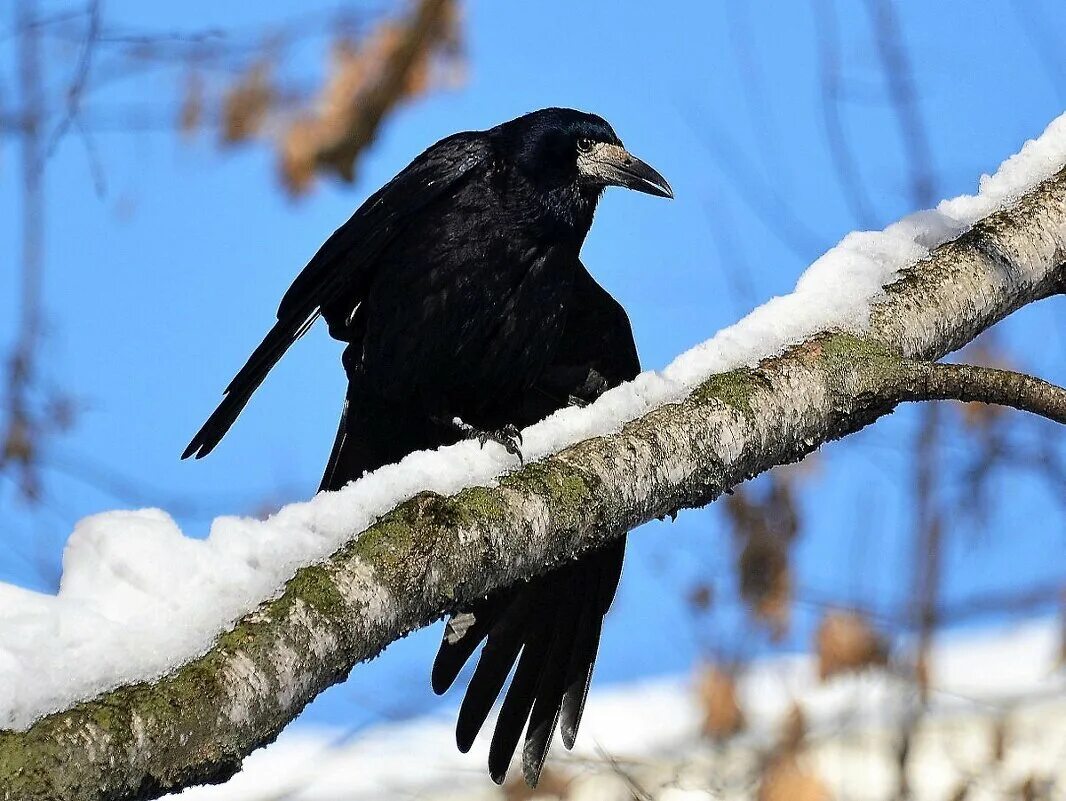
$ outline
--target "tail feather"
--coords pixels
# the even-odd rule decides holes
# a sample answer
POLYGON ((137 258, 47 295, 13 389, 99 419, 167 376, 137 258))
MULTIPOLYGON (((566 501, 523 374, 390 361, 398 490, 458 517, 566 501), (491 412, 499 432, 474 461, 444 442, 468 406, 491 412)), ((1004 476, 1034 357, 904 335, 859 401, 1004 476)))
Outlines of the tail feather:
POLYGON ((555 630, 554 640, 539 679, 525 737, 522 762, 525 780, 529 786, 536 786, 554 734, 565 689, 565 681, 573 654, 580 650, 579 635, 579 622, 586 617, 587 595, 590 589, 594 598, 597 582, 595 576, 582 575, 584 571, 570 570, 565 594, 561 596, 553 620, 549 623, 555 630), (581 607, 577 616, 568 608, 575 600, 581 607))
POLYGON ((192 439, 182 455, 182 460, 192 456, 198 459, 208 455, 217 445, 232 426, 252 395, 289 347, 306 332, 318 315, 314 314, 297 325, 290 319, 278 320, 227 387, 222 401, 192 439))
POLYGON ((624 538, 597 553, 557 569, 526 584, 492 595, 465 610, 475 621, 457 638, 453 630, 443 639, 433 667, 433 689, 440 694, 452 684, 467 659, 487 637, 459 713, 455 734, 460 751, 468 751, 500 694, 512 669, 518 662, 500 710, 490 748, 489 769, 494 781, 502 782, 524 728, 523 767, 526 782, 535 787, 557 726, 561 727, 565 747, 573 747, 591 679, 604 616, 617 589, 624 553, 624 538))
POLYGON ((495 600, 483 599, 470 607, 468 612, 474 619, 473 625, 457 637, 447 629, 432 667, 431 684, 434 692, 439 695, 444 693, 454 682, 462 668, 479 644, 488 634, 493 622, 491 610, 495 600))
POLYGON ((560 730, 564 746, 569 750, 573 749, 583 714, 592 678, 601 631, 601 621, 597 620, 583 636, 579 649, 574 652, 566 677, 566 684, 560 706, 560 730))
POLYGON ((542 771, 560 715, 557 698, 553 709, 545 705, 547 714, 542 723, 538 720, 538 705, 534 705, 523 751, 523 775, 528 787, 537 787, 542 771))
MULTIPOLYGON (((602 620, 597 603, 591 603, 587 597, 577 625, 575 644, 566 667, 562 698, 560 702, 560 729, 564 745, 568 750, 573 748, 586 697, 598 646, 602 620)), ((597 575, 588 589, 594 599, 598 598, 602 577, 597 575)))
POLYGON ((468 752, 498 697, 523 645, 524 638, 527 633, 527 619, 533 597, 532 593, 521 592, 515 599, 498 599, 502 604, 488 613, 496 618, 482 652, 460 709, 456 729, 457 744, 460 751, 468 752))
POLYGON ((490 745, 488 764, 490 776, 495 783, 502 784, 507 770, 535 700, 540 679, 551 651, 555 633, 552 626, 554 614, 545 619, 539 620, 524 647, 517 667, 500 710, 490 745))

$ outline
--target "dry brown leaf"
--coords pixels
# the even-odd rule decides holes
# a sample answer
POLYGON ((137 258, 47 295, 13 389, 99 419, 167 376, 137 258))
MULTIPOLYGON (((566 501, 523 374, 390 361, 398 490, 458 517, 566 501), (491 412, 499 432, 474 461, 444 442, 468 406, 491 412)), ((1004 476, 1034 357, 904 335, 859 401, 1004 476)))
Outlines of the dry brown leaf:
POLYGON ((758 801, 831 801, 831 795, 825 783, 810 769, 802 765, 795 756, 789 755, 773 760, 767 768, 762 778, 758 794, 758 801))
POLYGON ((792 585, 789 561, 791 545, 799 529, 799 518, 790 485, 784 476, 772 475, 768 492, 761 499, 748 489, 739 490, 727 498, 725 506, 739 548, 737 565, 740 593, 758 619, 768 624, 776 640, 787 632, 790 621, 792 585))
MULTIPOLYGON (((964 349, 962 356, 967 363, 1004 370, 1012 370, 1016 368, 1010 356, 991 333, 986 333, 964 349)), ((1006 406, 973 402, 955 404, 960 411, 963 424, 974 430, 987 432, 1003 415, 1007 408, 1006 406)))
POLYGON ((179 112, 179 131, 186 136, 191 136, 199 130, 203 121, 205 101, 205 92, 203 79, 197 71, 190 71, 186 77, 179 112))
POLYGON ((727 672, 714 665, 709 665, 702 668, 698 677, 697 688, 698 698, 702 713, 702 723, 701 730, 703 735, 715 739, 725 739, 739 732, 744 727, 744 717, 737 698, 735 677, 732 672, 727 672))
POLYGON ((279 144, 280 171, 283 182, 292 194, 306 192, 318 172, 331 172, 346 181, 354 181, 356 157, 373 141, 386 114, 405 99, 425 93, 438 84, 438 67, 461 59, 459 12, 456 0, 420 0, 407 19, 384 21, 358 42, 343 38, 333 46, 327 79, 311 110, 297 117, 283 134, 279 144))
POLYGON ((301 194, 311 186, 315 173, 315 159, 320 140, 317 121, 310 118, 301 118, 292 122, 282 139, 279 146, 281 176, 284 184, 291 194, 301 194))
POLYGON ((459 2, 449 2, 444 10, 437 38, 436 62, 434 79, 435 83, 445 88, 454 89, 464 85, 467 79, 467 62, 462 34, 464 28, 463 21, 463 8, 459 2))
POLYGON ((822 680, 840 673, 860 670, 869 666, 884 665, 887 660, 887 647, 884 641, 873 629, 864 617, 854 612, 830 612, 823 618, 816 635, 816 651, 819 663, 819 674, 822 680))
POLYGON ((1017 787, 1016 796, 1021 801, 1045 801, 1051 798, 1051 793, 1052 781, 1034 774, 1028 777, 1017 787))
POLYGON ((962 352, 963 359, 966 363, 1003 370, 1017 370, 1018 366, 1008 351, 1000 342, 993 331, 987 331, 966 346, 962 352))
POLYGON ((1009 740, 1009 727, 1006 718, 1001 717, 995 721, 992 731, 991 756, 993 764, 998 764, 1002 763, 1006 752, 1009 740))
POLYGON ((779 738, 778 752, 782 754, 795 754, 799 752, 805 740, 807 728, 806 716, 799 704, 794 702, 788 714, 783 721, 779 738))
POLYGON ((818 478, 824 472, 823 456, 818 452, 811 452, 798 461, 777 466, 773 469, 772 474, 789 487, 794 487, 818 478))
POLYGON ((919 653, 916 660, 914 670, 914 679, 921 698, 923 702, 928 700, 930 685, 930 672, 929 655, 927 649, 922 649, 919 653))
POLYGON ((239 143, 252 138, 260 132, 264 122, 273 105, 276 95, 271 78, 271 65, 269 61, 260 61, 252 66, 227 92, 222 104, 221 135, 222 141, 227 144, 239 143))
POLYGON ((995 404, 975 402, 959 402, 962 420, 965 426, 972 429, 981 430, 986 430, 992 427, 1002 416, 1007 407, 995 404))
POLYGON ((714 593, 712 585, 706 582, 701 582, 692 587, 688 594, 687 599, 689 605, 695 612, 704 613, 710 609, 713 603, 714 593))
POLYGON ((791 620, 792 582, 787 553, 777 543, 764 539, 752 539, 742 551, 740 560, 742 596, 748 601, 756 617, 768 625, 773 640, 781 640, 787 633, 791 620))
POLYGON ((16 463, 24 465, 32 464, 37 456, 32 427, 24 415, 16 414, 11 420, 0 451, 0 463, 16 463))

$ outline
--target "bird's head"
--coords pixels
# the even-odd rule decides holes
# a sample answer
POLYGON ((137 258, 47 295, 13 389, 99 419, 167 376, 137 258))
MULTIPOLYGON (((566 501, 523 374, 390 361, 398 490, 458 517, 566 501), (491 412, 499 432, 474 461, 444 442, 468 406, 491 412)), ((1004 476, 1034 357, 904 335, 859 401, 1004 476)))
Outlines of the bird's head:
POLYGON ((647 164, 628 152, 610 125, 603 119, 595 115, 570 109, 548 108, 530 113, 504 124, 495 129, 505 141, 516 166, 537 187, 548 190, 572 189, 594 201, 607 186, 619 186, 662 197, 673 198, 673 192, 665 178, 647 164))

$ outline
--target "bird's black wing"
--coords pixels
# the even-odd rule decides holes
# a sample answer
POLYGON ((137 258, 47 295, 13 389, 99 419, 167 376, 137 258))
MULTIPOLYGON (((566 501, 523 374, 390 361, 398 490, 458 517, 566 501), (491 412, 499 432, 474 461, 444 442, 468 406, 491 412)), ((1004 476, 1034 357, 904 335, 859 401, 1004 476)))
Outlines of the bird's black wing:
MULTIPOLYGON (((527 783, 536 785, 556 726, 560 725, 565 747, 573 747, 592 675, 603 619, 615 594, 623 563, 625 542, 623 537, 601 550, 557 568, 521 586, 508 588, 475 602, 450 620, 434 664, 432 679, 435 692, 444 693, 481 642, 485 644, 461 707, 456 732, 458 748, 468 751, 496 701, 513 666, 518 665, 507 690, 490 746, 489 767, 493 780, 502 782, 524 727, 523 768, 527 783)), ((550 366, 524 400, 523 421, 526 425, 569 403, 593 400, 605 390, 637 376, 639 363, 628 317, 622 307, 581 266, 576 280, 574 300, 559 347, 550 366)))
MULTIPOLYGON (((284 295, 277 312, 277 321, 226 389, 224 399, 193 438, 182 456, 200 458, 211 452, 232 425, 254 391, 292 343, 298 339, 333 302, 343 297, 355 308, 373 277, 377 258, 409 221, 429 204, 445 196, 477 170, 491 163, 491 145, 482 133, 468 132, 451 136, 430 147, 387 184, 370 197, 321 247, 284 295)), ((327 312, 331 333, 337 336, 344 326, 345 320, 331 319, 327 312)))

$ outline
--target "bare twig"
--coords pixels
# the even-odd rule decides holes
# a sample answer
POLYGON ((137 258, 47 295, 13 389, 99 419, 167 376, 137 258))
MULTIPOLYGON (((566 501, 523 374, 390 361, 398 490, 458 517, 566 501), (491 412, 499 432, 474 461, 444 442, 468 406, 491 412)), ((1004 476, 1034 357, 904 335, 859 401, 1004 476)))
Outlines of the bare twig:
POLYGON ((921 113, 911 64, 901 36, 894 6, 890 0, 867 0, 867 7, 875 26, 878 49, 893 108, 900 128, 906 155, 905 162, 909 171, 910 194, 915 209, 927 208, 935 202, 937 192, 934 163, 928 135, 921 113))
MULTIPOLYGON (((911 743, 925 710, 928 656, 936 628, 935 615, 941 577, 941 555, 946 535, 944 520, 938 506, 939 473, 937 465, 941 429, 939 413, 935 406, 921 410, 914 458, 915 506, 915 528, 914 577, 916 606, 915 613, 919 635, 912 675, 919 689, 918 702, 908 708, 897 749, 898 795, 901 801, 911 796, 907 766, 911 743)), ((931 206, 935 199, 935 171, 928 133, 920 110, 913 71, 892 3, 888 0, 867 0, 866 6, 874 27, 883 75, 903 142, 912 204, 917 210, 931 206)))
POLYGON ((754 35, 765 30, 762 24, 752 27, 749 14, 760 14, 758 10, 745 0, 730 0, 724 4, 725 16, 730 29, 729 39, 738 68, 738 75, 744 86, 741 99, 747 108, 754 133, 759 142, 757 150, 762 161, 765 178, 779 186, 789 187, 789 152, 781 147, 772 106, 767 103, 762 60, 758 56, 754 35))
POLYGON ((821 103, 827 140, 835 171, 842 190, 857 223, 864 227, 872 227, 876 221, 873 206, 866 192, 857 163, 844 130, 840 114, 840 102, 841 98, 839 40, 836 11, 833 0, 812 0, 818 25, 819 65, 821 81, 821 103))
POLYGON ((694 132, 705 144, 708 153, 739 196, 768 230, 805 263, 824 251, 827 243, 824 237, 816 232, 797 216, 794 206, 786 202, 774 184, 759 178, 756 170, 745 157, 741 146, 719 125, 712 120, 696 119, 684 110, 694 132))
MULTIPOLYGON (((13 345, 0 376, 4 383, 0 403, 0 472, 16 476, 23 499, 38 501, 42 495, 42 456, 53 435, 70 424, 51 413, 68 403, 66 397, 43 382, 40 355, 44 334, 43 281, 46 202, 43 172, 62 141, 75 133, 84 147, 94 188, 102 197, 106 178, 90 132, 102 129, 124 133, 152 128, 178 131, 180 123, 171 103, 148 102, 128 109, 109 107, 96 101, 100 88, 161 72, 196 69, 226 82, 256 61, 306 37, 345 37, 354 44, 371 19, 379 22, 377 41, 397 45, 370 53, 361 66, 381 74, 379 82, 344 111, 351 121, 342 133, 353 138, 331 141, 331 155, 316 153, 312 171, 328 166, 351 173, 355 159, 372 138, 393 106, 384 98, 412 75, 412 65, 419 62, 429 31, 446 31, 435 43, 452 53, 457 45, 456 26, 441 23, 455 0, 418 0, 407 27, 384 21, 385 3, 368 3, 355 10, 342 8, 303 14, 283 23, 241 31, 139 31, 105 23, 101 0, 73 0, 78 6, 45 14, 37 0, 17 0, 14 26, 0 35, 15 40, 18 81, 18 105, 7 102, 0 112, 0 136, 19 142, 21 169, 21 293, 17 301, 20 318, 13 345), (45 58, 45 46, 52 40, 77 47, 69 77, 51 92, 58 66, 45 58), (402 28, 405 33, 396 44, 391 35, 402 28)), ((279 120, 307 101, 315 87, 287 85, 279 88, 272 112, 279 120)), ((118 481, 97 471, 81 477, 88 482, 147 500, 154 494, 141 482, 118 481)), ((207 113, 202 118, 218 125, 222 115, 207 113)))
POLYGON ((1029 0, 1011 0, 1015 15, 1024 32, 1041 61, 1049 83, 1061 102, 1066 102, 1066 58, 1063 53, 1062 42, 1063 31, 1055 31, 1050 22, 1041 11, 1040 4, 1029 0))
POLYGON ((48 159, 54 152, 59 143, 72 126, 76 124, 84 93, 87 87, 92 59, 100 29, 100 9, 99 0, 89 0, 85 13, 87 20, 86 30, 81 45, 81 52, 71 80, 66 92, 66 111, 53 131, 42 155, 42 163, 37 165, 38 170, 43 169, 43 161, 48 159))
POLYGON ((32 0, 18 0, 15 25, 19 31, 18 68, 21 108, 21 191, 22 195, 21 290, 20 321, 8 368, 5 429, 0 447, 0 470, 14 464, 19 471, 21 490, 25 497, 33 499, 39 492, 36 461, 38 422, 31 411, 30 392, 35 380, 37 350, 41 334, 43 270, 44 191, 40 167, 42 158, 41 139, 44 108, 39 41, 39 30, 36 26, 36 3, 32 0))
POLYGON ((970 365, 911 362, 908 367, 911 372, 905 400, 950 400, 996 404, 1031 413, 1059 423, 1066 424, 1066 390, 1037 378, 1013 371, 970 365))

